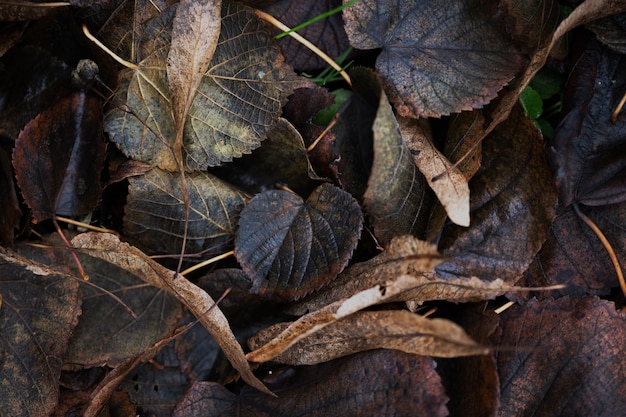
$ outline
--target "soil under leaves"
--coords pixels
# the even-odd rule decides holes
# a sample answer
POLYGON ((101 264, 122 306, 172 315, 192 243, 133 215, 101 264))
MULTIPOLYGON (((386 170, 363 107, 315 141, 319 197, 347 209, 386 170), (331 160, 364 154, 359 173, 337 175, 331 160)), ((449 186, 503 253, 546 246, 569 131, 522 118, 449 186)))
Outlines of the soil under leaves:
POLYGON ((327 416, 618 416, 626 409, 626 329, 625 298, 615 269, 626 264, 626 115, 618 106, 626 91, 625 4, 606 0, 577 2, 489 0, 408 1, 360 0, 298 31, 334 59, 345 54, 348 76, 341 77, 309 49, 264 21, 262 11, 293 27, 340 6, 342 1, 103 0, 63 3, 0 2, 0 333, 0 414, 15 416, 327 416), (100 228, 94 231, 66 223, 73 219, 100 228), (583 222, 588 217, 608 243, 583 222))

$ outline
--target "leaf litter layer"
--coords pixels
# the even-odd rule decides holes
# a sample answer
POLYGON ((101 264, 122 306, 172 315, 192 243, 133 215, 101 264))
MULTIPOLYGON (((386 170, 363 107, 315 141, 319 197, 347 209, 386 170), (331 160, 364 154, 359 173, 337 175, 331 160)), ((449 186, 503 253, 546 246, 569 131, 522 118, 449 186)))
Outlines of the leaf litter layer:
MULTIPOLYGON (((521 89, 545 62, 560 15, 552 2, 530 2, 519 7, 503 1, 486 4, 471 1, 387 3, 361 0, 331 20, 347 33, 359 64, 372 67, 352 69, 354 93, 338 114, 338 121, 315 146, 310 122, 326 100, 312 100, 280 115, 290 93, 299 85, 305 102, 314 89, 284 63, 299 61, 297 48, 282 52, 252 9, 268 2, 203 2, 188 0, 177 5, 143 1, 77 6, 68 14, 98 29, 97 36, 127 62, 125 70, 76 45, 99 64, 103 78, 120 81, 106 108, 105 129, 125 158, 108 145, 104 179, 115 176, 100 194, 99 164, 76 163, 76 177, 46 145, 30 145, 29 154, 41 157, 49 171, 92 183, 83 214, 99 201, 93 223, 122 225, 122 238, 141 245, 142 251, 110 235, 80 233, 72 242, 93 279, 67 301, 72 307, 55 323, 63 327, 54 346, 38 331, 33 340, 47 356, 55 358, 41 391, 9 389, 16 415, 64 414, 72 405, 96 416, 103 407, 135 415, 142 406, 160 415, 234 414, 320 415, 330 409, 351 415, 455 415, 506 415, 514 412, 547 415, 565 406, 570 414, 599 413, 600 402, 574 401, 564 406, 549 398, 572 398, 570 387, 581 386, 595 398, 623 398, 624 381, 609 376, 623 372, 616 358, 624 327, 618 298, 610 294, 615 280, 584 275, 585 260, 573 239, 581 239, 596 254, 595 235, 581 231, 565 203, 554 223, 555 198, 539 132, 516 104, 521 89), (145 254, 179 254, 183 245, 186 253, 204 257, 211 249, 236 256, 216 264, 214 273, 179 273, 161 266, 145 254), (63 360, 80 373, 107 374, 88 388, 64 389, 59 399, 63 360), (155 389, 166 390, 171 404, 148 404, 151 398, 133 387, 155 376, 155 389), (574 282, 574 289, 553 288, 526 302, 526 288, 514 285, 521 278, 532 286, 574 282), (555 346, 559 357, 573 357, 573 365, 543 360, 551 354, 527 355, 534 347, 555 346), (521 302, 498 320, 493 310, 504 296, 521 302), (563 369, 573 375, 557 387, 543 378, 563 369), (179 322, 181 305, 193 313, 202 327, 179 322), (154 357, 168 369, 148 366, 138 364, 154 357), (227 357, 221 360, 209 338, 213 336, 227 357), (605 352, 595 362, 579 352, 605 352), (584 296, 590 294, 607 294, 615 303, 584 296), (213 302, 232 286, 222 307, 213 302), (430 120, 461 110, 472 110, 440 120, 430 120), (468 319, 478 312, 484 326, 468 319), (612 372, 597 373, 608 362, 612 372), (131 175, 116 167, 134 167, 131 175), (243 340, 254 350, 245 354, 243 340), (197 358, 205 347, 207 360, 197 358)), ((566 123, 557 129, 556 177, 575 176, 582 189, 558 188, 580 204, 615 203, 582 210, 597 221, 623 260, 622 198, 612 190, 621 167, 618 156, 599 170, 579 170, 597 156, 570 146, 566 123), (570 171, 561 175, 562 159, 573 153, 579 157, 570 171)), ((10 289, 28 271, 37 282, 49 272, 70 285, 76 266, 63 248, 41 266, 41 247, 25 249, 20 235, 17 248, 31 260, 3 250, 8 278, 0 290, 0 318, 38 329, 36 317, 11 315, 23 297, 10 289)), ((49 192, 45 180, 25 186, 33 171, 24 164, 26 138, 33 131, 46 143, 46 114, 59 114, 52 99, 26 119, 13 158, 21 194, 27 202, 44 193, 52 194, 34 230, 47 234, 45 218, 63 213, 54 194, 81 202, 68 188, 49 192)), ((625 8, 606 1, 584 2, 556 29, 558 36, 575 26, 625 8)), ((593 119, 618 105, 620 80, 596 86, 582 119, 593 119)), ((597 75, 618 74, 620 55, 602 54, 597 75)), ((20 339, 2 327, 3 368, 16 362, 8 349, 20 339)), ((612 124, 599 123, 611 141, 618 141, 624 117, 617 113, 612 124)), ((76 131, 102 133, 98 111, 76 131)), ((2 242, 13 243, 17 222, 0 223, 2 242)), ((337 1, 297 5, 299 13, 339 6, 337 1)), ((18 135, 5 132, 0 145, 8 156, 18 135)), ((68 15, 49 13, 49 25, 66 28, 68 15)), ((576 146, 594 150, 583 125, 576 146)), ((32 302, 57 293, 47 287, 34 293, 32 302)), ((9 186, 0 195, 8 208, 15 202, 9 186)), ((11 167, 3 162, 3 183, 13 183, 11 167)), ((16 93, 5 98, 14 108, 24 104, 16 93)), ((322 46, 344 39, 323 34, 322 46)), ((609 272, 598 253, 592 265, 609 272)), ((41 363, 37 355, 28 356, 34 370, 41 363)), ((20 382, 29 370, 17 371, 15 380, 20 382)), ((54 153, 63 154, 64 143, 54 153)))

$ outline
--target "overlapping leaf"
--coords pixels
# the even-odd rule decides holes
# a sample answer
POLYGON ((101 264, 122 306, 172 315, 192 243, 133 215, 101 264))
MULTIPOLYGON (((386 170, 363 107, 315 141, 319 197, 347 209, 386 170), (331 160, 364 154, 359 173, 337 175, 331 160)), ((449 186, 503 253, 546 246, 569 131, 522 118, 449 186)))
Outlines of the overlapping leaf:
MULTIPOLYGON (((183 155, 185 167, 191 170, 203 170, 247 153, 260 145, 261 141, 280 113, 283 102, 294 86, 301 82, 286 65, 277 47, 252 11, 235 3, 227 3, 222 10, 222 28, 215 53, 192 101, 185 121, 183 143, 183 155)), ((170 47, 172 24, 175 8, 171 7, 136 31, 128 27, 129 37, 138 37, 137 67, 120 71, 119 86, 112 107, 106 118, 106 128, 112 139, 127 156, 170 170, 176 170, 177 166, 173 151, 176 135, 176 129, 171 102, 172 96, 166 73, 166 62, 170 47)))
POLYGON ((521 69, 521 56, 500 29, 498 20, 494 18, 497 2, 493 1, 486 2, 477 0, 467 1, 414 0, 401 2, 362 0, 344 11, 347 32, 351 45, 360 49, 382 48, 375 67, 390 88, 388 92, 391 100, 401 115, 435 117, 482 106, 495 97, 497 92, 521 69))
MULTIPOLYGON (((155 168, 143 175, 129 178, 129 192, 127 204, 125 209, 124 226, 126 234, 152 254, 171 254, 180 252, 185 230, 185 210, 181 188, 180 174, 168 172, 155 168)), ((199 253, 209 248, 218 249, 233 236, 238 215, 245 203, 243 194, 230 185, 207 173, 198 172, 186 175, 186 180, 189 205, 186 252, 191 253, 199 253)))
POLYGON ((79 284, 66 275, 15 255, 6 254, 2 252, 0 258, 0 392, 3 414, 19 417, 48 417, 57 403, 59 392, 59 379, 64 357, 72 331, 80 314, 79 284))
POLYGON ((319 288, 334 279, 345 266, 350 258, 359 238, 363 220, 360 208, 355 200, 347 193, 329 184, 323 184, 316 188, 305 202, 298 196, 289 191, 275 190, 262 193, 253 198, 241 213, 235 244, 235 254, 243 269, 253 282, 252 290, 266 296, 287 299, 296 299, 319 288))

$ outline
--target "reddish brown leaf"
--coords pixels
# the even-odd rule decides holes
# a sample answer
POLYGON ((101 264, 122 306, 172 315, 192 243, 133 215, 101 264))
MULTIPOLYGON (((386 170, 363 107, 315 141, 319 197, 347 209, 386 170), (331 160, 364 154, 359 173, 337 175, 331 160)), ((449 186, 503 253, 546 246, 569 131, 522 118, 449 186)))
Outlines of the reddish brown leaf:
POLYGON ((315 366, 287 368, 268 381, 268 385, 279 394, 278 398, 258 394, 245 387, 238 396, 218 384, 207 382, 196 383, 173 413, 174 417, 188 417, 202 415, 229 417, 241 416, 258 417, 280 416, 287 417, 341 416, 362 417, 382 417, 418 415, 441 417, 448 415, 445 404, 447 400, 434 366, 434 361, 427 357, 392 351, 379 350, 363 353, 315 366))
POLYGON ((55 214, 67 216, 76 216, 88 214, 95 206, 100 196, 100 173, 104 159, 104 143, 102 139, 102 103, 100 97, 85 90, 78 90, 58 101, 54 106, 42 113, 30 122, 19 135, 13 154, 13 162, 18 183, 25 201, 31 209, 36 222, 51 218, 55 214))
POLYGON ((495 354, 501 383, 501 405, 498 416, 518 416, 551 417, 556 415, 569 416, 620 416, 626 408, 626 363, 622 355, 626 349, 626 317, 623 311, 616 311, 613 303, 593 297, 578 299, 563 298, 543 301, 530 300, 526 305, 512 308, 503 314, 501 327, 491 340, 503 349, 495 354))

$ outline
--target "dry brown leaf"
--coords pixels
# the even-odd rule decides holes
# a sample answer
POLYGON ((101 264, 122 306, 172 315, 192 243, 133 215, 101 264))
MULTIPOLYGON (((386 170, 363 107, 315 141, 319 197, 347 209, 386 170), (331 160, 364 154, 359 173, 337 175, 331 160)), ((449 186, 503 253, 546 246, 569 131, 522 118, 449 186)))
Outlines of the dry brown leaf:
MULTIPOLYGON (((455 357, 487 354, 490 349, 477 343, 457 324, 445 319, 431 319, 403 310, 384 310, 359 312, 329 325, 322 330, 296 343, 284 352, 272 359, 277 362, 292 365, 313 365, 358 352, 380 348, 393 349, 420 355, 439 357, 455 357)), ((263 330, 249 340, 250 349, 258 349, 287 327, 291 323, 279 323, 263 330)))
POLYGON ((176 124, 177 138, 175 144, 182 150, 183 129, 186 117, 201 80, 208 68, 218 42, 220 32, 221 0, 182 0, 178 5, 173 24, 171 44, 167 59, 167 72, 168 82, 172 96, 172 103, 174 119, 176 124))
POLYGON ((460 226, 470 226, 470 194, 468 181, 458 168, 453 165, 432 143, 430 130, 425 120, 418 120, 399 116, 398 121, 403 141, 410 151, 416 165, 423 175, 445 209, 447 214, 451 221, 460 226), (437 178, 441 174, 445 175, 437 178))
POLYGON ((192 312, 217 341, 235 369, 240 373, 244 381, 261 391, 271 394, 269 390, 254 376, 245 357, 241 346, 237 341, 231 330, 227 319, 211 297, 204 291, 183 277, 157 263, 138 249, 126 243, 122 242, 115 236, 111 234, 90 232, 76 236, 72 241, 73 247, 84 250, 90 255, 104 260, 125 269, 142 279, 147 283, 171 293, 192 312))

